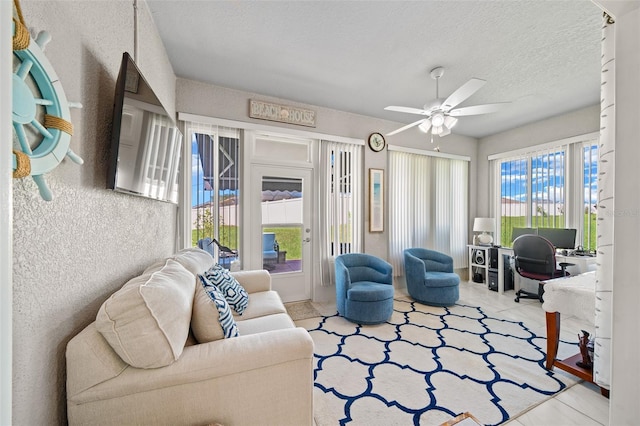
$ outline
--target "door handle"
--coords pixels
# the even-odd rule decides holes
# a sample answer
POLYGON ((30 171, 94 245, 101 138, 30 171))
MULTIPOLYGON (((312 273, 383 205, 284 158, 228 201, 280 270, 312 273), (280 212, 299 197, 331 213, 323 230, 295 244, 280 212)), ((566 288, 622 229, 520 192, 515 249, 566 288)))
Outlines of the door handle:
POLYGON ((304 239, 303 238, 303 242, 309 242, 311 241, 310 237, 308 237, 304 239))

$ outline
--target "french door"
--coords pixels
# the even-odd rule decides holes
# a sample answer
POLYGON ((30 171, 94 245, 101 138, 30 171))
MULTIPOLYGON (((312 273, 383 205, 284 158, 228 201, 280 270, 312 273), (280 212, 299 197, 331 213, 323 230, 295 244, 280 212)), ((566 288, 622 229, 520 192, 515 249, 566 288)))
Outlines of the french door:
POLYGON ((272 288, 277 291, 284 302, 311 299, 312 266, 312 211, 313 207, 312 186, 313 169, 297 167, 264 165, 251 165, 251 172, 251 253, 251 264, 270 272, 272 280, 272 288))

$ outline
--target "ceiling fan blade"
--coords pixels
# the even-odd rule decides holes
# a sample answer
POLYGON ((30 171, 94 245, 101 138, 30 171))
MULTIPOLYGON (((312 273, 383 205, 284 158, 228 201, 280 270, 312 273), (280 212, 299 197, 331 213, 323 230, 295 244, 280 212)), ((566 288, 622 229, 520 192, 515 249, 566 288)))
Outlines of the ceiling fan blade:
POLYGON ((386 134, 386 136, 391 136, 401 132, 410 128, 418 125, 425 121, 427 119, 421 119, 412 123, 402 127, 386 134))
POLYGON ((464 107, 452 110, 448 114, 455 117, 463 116, 476 115, 490 113, 495 112, 501 109, 505 106, 510 104, 510 102, 504 102, 500 103, 495 103, 464 107))
POLYGON ((392 111, 422 115, 427 115, 430 113, 429 112, 422 109, 409 107, 397 106, 389 106, 384 108, 385 110, 392 111))
POLYGON ((472 78, 451 94, 442 104, 441 108, 445 111, 449 111, 456 106, 464 101, 471 96, 483 86, 487 81, 475 78, 472 78))

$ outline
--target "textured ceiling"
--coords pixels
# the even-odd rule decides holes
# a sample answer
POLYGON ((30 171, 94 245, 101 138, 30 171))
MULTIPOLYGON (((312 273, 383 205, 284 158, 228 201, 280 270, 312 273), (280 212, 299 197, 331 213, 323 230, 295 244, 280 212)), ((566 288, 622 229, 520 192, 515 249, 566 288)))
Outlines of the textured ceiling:
POLYGON ((440 97, 446 97, 472 77, 487 80, 487 84, 459 106, 511 101, 510 105, 501 111, 487 115, 462 117, 452 132, 475 137, 482 137, 538 120, 598 103, 600 94, 600 44, 601 10, 589 0, 407 1, 205 1, 147 0, 177 76, 228 87, 405 123, 416 121, 418 116, 383 110, 386 105, 400 105, 420 108, 435 97, 435 82, 428 74, 433 67, 443 66, 446 72, 440 80, 440 97))

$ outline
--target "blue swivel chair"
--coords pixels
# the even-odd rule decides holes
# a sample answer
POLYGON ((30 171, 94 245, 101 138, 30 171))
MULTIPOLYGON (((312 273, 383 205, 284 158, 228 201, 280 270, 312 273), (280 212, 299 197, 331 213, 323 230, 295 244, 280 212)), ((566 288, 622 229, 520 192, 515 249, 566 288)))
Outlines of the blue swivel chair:
POLYGON ((391 265, 385 261, 375 256, 359 253, 350 253, 337 256, 335 262, 336 300, 338 313, 349 321, 360 324, 375 324, 387 321, 392 316, 394 290, 391 265))
POLYGON ((263 234, 263 263, 264 267, 268 269, 272 269, 277 262, 278 257, 278 253, 275 249, 275 245, 276 241, 275 237, 275 233, 267 232, 263 234))
POLYGON ((198 240, 197 244, 198 248, 199 248, 206 251, 213 257, 215 256, 212 243, 212 239, 209 237, 205 237, 205 238, 198 240))
POLYGON ((433 306, 452 306, 459 298, 459 276, 453 272, 453 260, 450 256, 437 251, 421 248, 410 248, 403 251, 406 282, 408 291, 412 298, 421 303, 433 306))

